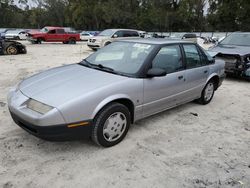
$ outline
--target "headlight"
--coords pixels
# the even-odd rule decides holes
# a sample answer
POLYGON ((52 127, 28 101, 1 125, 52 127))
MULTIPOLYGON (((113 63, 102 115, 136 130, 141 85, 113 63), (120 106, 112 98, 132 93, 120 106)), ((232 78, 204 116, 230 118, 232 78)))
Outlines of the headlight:
POLYGON ((50 106, 37 101, 32 99, 29 99, 26 104, 28 106, 26 107, 41 114, 45 114, 54 108, 50 106))

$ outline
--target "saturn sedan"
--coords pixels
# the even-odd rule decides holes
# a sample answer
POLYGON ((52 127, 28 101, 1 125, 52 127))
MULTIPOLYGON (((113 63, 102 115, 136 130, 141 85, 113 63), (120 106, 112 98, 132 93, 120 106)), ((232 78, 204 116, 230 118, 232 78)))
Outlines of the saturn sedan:
POLYGON ((224 76, 224 62, 220 60, 216 61, 212 58, 201 48, 196 43, 181 41, 174 41, 150 39, 135 39, 133 40, 117 41, 97 51, 79 63, 55 68, 35 75, 24 80, 11 90, 8 96, 8 102, 10 113, 13 119, 21 128, 38 137, 50 140, 67 140, 73 138, 78 138, 91 137, 96 144, 106 147, 112 146, 119 143, 126 135, 131 124, 138 120, 188 102, 196 100, 203 104, 207 104, 212 100, 214 93, 222 83, 224 76))

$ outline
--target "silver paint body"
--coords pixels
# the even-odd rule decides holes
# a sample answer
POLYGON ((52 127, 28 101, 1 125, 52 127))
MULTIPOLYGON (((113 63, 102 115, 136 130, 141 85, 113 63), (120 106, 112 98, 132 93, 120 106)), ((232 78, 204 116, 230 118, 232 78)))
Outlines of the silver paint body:
POLYGON ((39 126, 48 126, 53 125, 68 124, 81 121, 94 119, 97 113, 106 105, 115 100, 122 99, 130 100, 134 105, 134 119, 135 121, 187 102, 200 98, 203 89, 207 83, 212 77, 216 76, 220 77, 224 75, 224 61, 216 61, 216 63, 201 67, 181 71, 169 74, 163 77, 147 78, 134 78, 117 75, 75 64, 56 68, 40 73, 29 78, 20 83, 18 87, 11 90, 8 96, 8 103, 10 111, 30 123, 39 126), (24 103, 30 98, 48 105, 54 107, 54 109, 43 115, 29 109, 24 103), (179 76, 183 76, 183 79, 178 79, 179 76))

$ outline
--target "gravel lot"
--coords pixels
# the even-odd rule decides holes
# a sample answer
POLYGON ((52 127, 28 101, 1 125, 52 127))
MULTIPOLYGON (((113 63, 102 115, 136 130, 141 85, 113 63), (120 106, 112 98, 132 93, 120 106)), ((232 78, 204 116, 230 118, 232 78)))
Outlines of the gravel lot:
POLYGON ((225 188, 229 187, 244 188, 250 188, 250 83, 243 80, 227 79, 216 93, 213 101, 208 105, 204 106, 194 103, 184 105, 140 121, 132 125, 125 140, 115 147, 109 148, 98 147, 88 140, 68 142, 49 142, 36 138, 19 128, 12 120, 9 114, 6 102, 6 96, 9 89, 22 79, 30 75, 49 68, 78 62, 92 52, 87 48, 85 43, 79 43, 75 45, 50 44, 34 45, 24 42, 27 46, 28 54, 15 56, 0 56, 0 63, 0 186, 5 188, 14 187, 32 188, 43 187, 134 187, 189 188, 225 188))

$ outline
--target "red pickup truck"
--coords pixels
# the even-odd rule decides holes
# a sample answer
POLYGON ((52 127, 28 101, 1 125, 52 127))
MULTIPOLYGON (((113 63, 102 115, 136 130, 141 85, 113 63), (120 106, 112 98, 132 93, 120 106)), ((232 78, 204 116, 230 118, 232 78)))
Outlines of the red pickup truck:
POLYGON ((28 33, 28 40, 32 42, 34 44, 40 44, 44 41, 45 42, 63 42, 63 44, 74 44, 77 42, 75 41, 80 41, 80 34, 76 33, 74 33, 66 32, 64 28, 62 27, 54 27, 48 26, 38 31, 32 31, 28 33))

